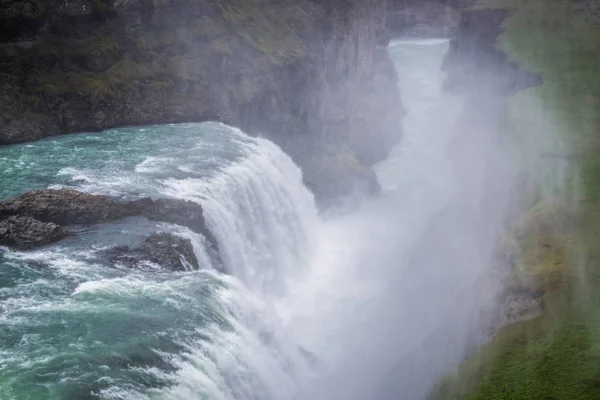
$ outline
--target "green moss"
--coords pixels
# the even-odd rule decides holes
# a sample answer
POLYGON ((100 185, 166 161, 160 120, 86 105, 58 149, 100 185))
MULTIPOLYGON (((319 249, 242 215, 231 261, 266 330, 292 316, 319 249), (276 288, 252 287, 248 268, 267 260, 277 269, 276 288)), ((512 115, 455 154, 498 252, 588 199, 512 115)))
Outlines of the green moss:
MULTIPOLYGON (((292 21, 285 18, 286 15, 293 19, 295 15, 291 10, 282 10, 275 6, 264 6, 260 0, 245 1, 241 0, 235 0, 221 5, 223 16, 233 31, 237 33, 247 44, 267 57, 272 64, 282 65, 307 56, 306 47, 293 27, 292 21)), ((288 6, 294 8, 293 4, 288 6)))
POLYGON ((107 101, 117 99, 141 88, 144 81, 153 80, 157 78, 155 73, 150 66, 137 63, 128 57, 124 57, 105 72, 99 73, 83 72, 81 71, 56 73, 47 78, 49 83, 42 86, 40 90, 43 94, 53 96, 60 96, 73 92, 75 89, 81 94, 92 101, 107 101))
POLYGON ((563 0, 550 2, 539 0, 487 0, 475 4, 477 9, 506 8, 511 12, 498 45, 513 59, 529 69, 543 74, 544 84, 540 87, 523 92, 511 99, 507 115, 509 132, 517 137, 527 131, 544 141, 551 141, 559 136, 577 156, 572 159, 572 184, 569 195, 579 191, 577 213, 574 225, 568 232, 554 229, 548 230, 537 219, 557 216, 557 211, 537 205, 532 215, 525 215, 521 235, 517 241, 520 249, 517 265, 520 277, 533 278, 533 282, 544 290, 545 314, 535 320, 517 323, 501 331, 493 341, 460 366, 454 375, 448 377, 435 390, 432 397, 439 399, 493 400, 498 399, 600 399, 600 152, 600 114, 598 110, 600 95, 600 81, 597 76, 600 65, 600 27, 591 15, 578 13, 582 5, 563 0), (522 114, 530 104, 537 104, 544 113, 522 114), (553 120, 544 124, 539 118, 544 115, 553 120))
POLYGON ((572 213, 568 205, 561 200, 556 200, 552 202, 539 202, 521 215, 511 232, 511 241, 515 264, 513 272, 513 278, 518 288, 526 289, 533 292, 540 291, 547 293, 553 291, 560 282, 565 269, 568 268, 574 247, 576 233, 573 226, 572 213))
MULTIPOLYGON (((222 91, 230 91, 234 102, 239 104, 253 101, 257 94, 270 90, 273 83, 273 69, 307 56, 307 51, 299 27, 319 25, 312 18, 321 18, 321 7, 312 2, 270 2, 258 0, 216 0, 210 4, 216 5, 218 12, 195 19, 179 20, 175 29, 172 24, 143 24, 127 31, 109 30, 102 23, 78 27, 78 34, 72 37, 48 31, 30 48, 9 45, 0 47, 0 91, 11 95, 9 101, 0 101, 2 125, 21 119, 28 113, 44 113, 61 124, 60 116, 77 114, 99 104, 109 109, 112 104, 129 100, 143 108, 147 99, 162 99, 171 102, 184 101, 183 96, 198 98, 212 95, 215 75, 223 79, 222 91)), ((118 16, 119 10, 104 0, 93 0, 80 7, 77 2, 59 5, 58 11, 83 22, 95 13, 98 21, 118 16)), ((25 3, 43 5, 39 0, 20 1, 0 0, 0 20, 4 17, 9 4, 25 3)), ((171 0, 155 0, 153 5, 160 7, 171 0)), ((172 16, 166 11, 165 19, 172 16)))

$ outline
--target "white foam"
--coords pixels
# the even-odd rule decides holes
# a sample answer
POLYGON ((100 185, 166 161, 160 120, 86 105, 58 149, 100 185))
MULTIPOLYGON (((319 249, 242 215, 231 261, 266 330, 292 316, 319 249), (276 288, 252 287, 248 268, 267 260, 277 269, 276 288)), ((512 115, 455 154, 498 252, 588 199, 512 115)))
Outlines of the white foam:
POLYGON ((68 168, 63 168, 58 171, 57 175, 60 176, 70 176, 72 181, 73 181, 88 182, 86 183, 92 182, 92 178, 89 177, 87 172, 76 168, 70 167, 66 167, 68 168))
POLYGON ((135 168, 135 173, 153 173, 160 172, 165 166, 172 165, 175 160, 169 157, 162 157, 148 156, 145 160, 138 164, 135 168))
POLYGON ((220 173, 207 180, 193 178, 179 179, 168 179, 163 182, 166 195, 198 202, 203 205, 208 227, 219 241, 219 252, 226 270, 260 293, 282 293, 284 289, 310 261, 314 244, 313 232, 318 224, 317 211, 312 194, 303 186, 301 171, 277 146, 267 140, 245 138, 244 149, 247 153, 244 158, 222 169, 220 173))

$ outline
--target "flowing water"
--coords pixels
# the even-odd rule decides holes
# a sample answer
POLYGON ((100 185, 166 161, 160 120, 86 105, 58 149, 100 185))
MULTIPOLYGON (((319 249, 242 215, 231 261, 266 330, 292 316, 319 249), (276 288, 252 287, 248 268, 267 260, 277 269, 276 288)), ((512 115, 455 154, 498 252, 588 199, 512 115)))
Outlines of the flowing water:
POLYGON ((130 199, 147 196, 193 200, 204 206, 207 223, 219 242, 221 257, 230 276, 217 272, 204 248, 204 238, 184 228, 135 218, 89 227, 74 238, 31 252, 0 251, 0 399, 183 399, 230 400, 340 399, 351 400, 420 399, 439 375, 458 361, 483 327, 481 315, 493 302, 497 287, 491 283, 475 285, 489 270, 493 244, 506 203, 502 173, 496 174, 499 147, 485 135, 467 130, 457 138, 454 126, 462 108, 462 100, 442 93, 443 72, 439 69, 448 45, 447 40, 393 42, 388 49, 398 69, 402 96, 409 113, 404 121, 405 137, 387 161, 375 167, 383 188, 382 196, 368 200, 357 210, 331 217, 319 215, 311 193, 303 186, 300 169, 275 144, 218 123, 190 124, 118 129, 96 134, 71 135, 0 149, 0 170, 4 170, 0 198, 8 198, 35 188, 68 187, 130 199), (117 244, 135 244, 158 229, 191 239, 203 269, 181 273, 125 270, 107 264, 101 251, 117 244), (492 173, 500 177, 491 195, 485 181, 492 173))

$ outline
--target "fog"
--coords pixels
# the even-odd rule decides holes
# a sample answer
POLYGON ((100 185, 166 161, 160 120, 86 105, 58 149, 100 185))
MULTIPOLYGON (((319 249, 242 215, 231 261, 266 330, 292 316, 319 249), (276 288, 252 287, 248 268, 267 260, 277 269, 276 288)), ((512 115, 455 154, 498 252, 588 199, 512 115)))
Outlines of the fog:
MULTIPOLYGON (((76 393, 108 399, 313 400, 423 400, 448 375, 507 324, 540 315, 544 308, 538 290, 514 290, 515 269, 532 207, 550 205, 550 230, 567 229, 563 217, 577 210, 580 182, 565 135, 567 128, 553 109, 522 93, 541 83, 541 76, 518 67, 493 45, 498 32, 479 29, 488 22, 467 16, 459 32, 460 14, 442 2, 415 18, 420 2, 411 0, 386 16, 400 27, 389 35, 411 34, 419 38, 374 38, 386 10, 380 2, 376 11, 363 9, 356 0, 349 15, 312 0, 301 5, 284 2, 189 5, 190 16, 171 2, 136 3, 114 2, 119 8, 69 16, 79 24, 54 33, 103 34, 119 26, 116 42, 72 57, 29 81, 14 73, 27 101, 51 79, 59 83, 50 89, 68 98, 74 82, 81 91, 63 104, 47 102, 43 121, 54 121, 50 134, 158 123, 187 123, 122 129, 20 145, 2 153, 11 195, 38 188, 68 188, 105 195, 119 200, 146 197, 183 200, 200 205, 202 223, 217 244, 186 227, 131 218, 82 228, 65 241, 26 253, 0 248, 0 262, 25 278, 11 279, 0 307, 26 316, 2 321, 22 338, 34 331, 41 351, 31 351, 24 341, 6 344, 6 380, 0 379, 0 395, 18 390, 28 397, 31 383, 40 384, 29 364, 67 378, 51 387, 57 397, 76 393), (158 231, 185 240, 195 257, 196 268, 187 263, 180 274, 153 269, 125 270, 105 257, 114 237, 131 246, 158 231), (320 196, 338 194, 331 208, 320 207, 320 196), (344 183, 355 178, 368 193, 348 190, 344 183), (396 80, 383 50, 388 52, 398 76, 397 88, 387 87, 396 80), (183 25, 170 37, 163 37, 179 19, 183 25), (36 274, 40 265, 50 267, 42 280, 36 274), (98 351, 85 364, 78 355, 98 351), (58 82, 58 69, 73 82, 58 82), (79 353, 72 357, 68 350, 76 341, 79 353), (28 166, 24 177, 13 165, 28 166)), ((20 46, 28 62, 44 64, 32 54, 43 41, 20 46)), ((44 15, 24 36, 45 34, 44 15)), ((2 143, 20 142, 18 125, 2 143)), ((57 41, 56 55, 69 46, 69 41, 57 41)), ((2 40, 21 40, 18 28, 2 40)), ((28 107, 24 101, 10 114, 21 113, 28 107)), ((39 130, 27 140, 47 135, 39 130)))
MULTIPOLYGON (((502 91, 483 91, 467 95, 443 91, 443 84, 447 75, 441 68, 443 57, 448 48, 448 40, 393 40, 388 49, 398 71, 402 98, 408 113, 404 120, 405 136, 388 159, 375 167, 383 189, 382 196, 367 201, 351 213, 326 219, 319 233, 319 256, 305 280, 282 308, 288 315, 288 329, 321 360, 318 377, 297 399, 424 399, 438 381, 458 366, 459 362, 492 338, 494 333, 506 320, 506 283, 513 265, 502 242, 519 216, 532 205, 534 192, 548 200, 565 195, 568 164, 563 160, 548 161, 543 155, 550 149, 561 152, 565 150, 559 134, 537 137, 538 129, 518 137, 507 132, 501 121, 505 112, 506 97, 502 91)), ((553 123, 544 110, 534 103, 519 111, 524 119, 553 123)))

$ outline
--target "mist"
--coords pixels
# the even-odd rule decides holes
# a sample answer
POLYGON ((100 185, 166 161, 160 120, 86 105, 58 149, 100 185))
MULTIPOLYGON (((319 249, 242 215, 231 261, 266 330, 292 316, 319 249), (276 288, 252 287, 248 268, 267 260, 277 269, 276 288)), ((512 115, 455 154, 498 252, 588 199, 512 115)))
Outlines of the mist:
MULTIPOLYGON (((508 324, 539 316, 543 309, 539 295, 513 292, 510 281, 517 254, 504 243, 519 221, 535 204, 560 203, 572 209, 577 203, 577 174, 569 160, 548 158, 548 154, 568 154, 569 150, 552 112, 535 102, 519 103, 519 119, 545 124, 537 129, 519 131, 519 135, 509 132, 505 120, 507 101, 505 78, 469 65, 471 76, 462 80, 461 86, 480 90, 450 91, 446 89, 447 74, 442 67, 450 39, 396 39, 387 47, 398 71, 403 103, 407 111, 402 142, 393 149, 389 158, 375 167, 383 192, 379 198, 369 200, 351 214, 325 219, 320 243, 323 254, 300 287, 291 307, 301 316, 300 322, 290 319, 288 327, 322 358, 318 378, 296 398, 393 399, 425 399, 440 381, 508 324), (483 85, 476 80, 487 78, 483 85)), ((490 65, 490 60, 477 60, 478 65, 490 65)))
MULTIPOLYGON (((103 1, 77 7, 58 2, 47 9, 32 5, 24 15, 0 14, 10 29, 0 36, 1 67, 9 97, 0 97, 0 154, 6 184, 0 190, 0 258, 2 291, 0 329, 8 334, 0 342, 0 398, 170 400, 422 400, 452 392, 452 377, 471 384, 479 376, 464 366, 479 359, 508 329, 542 322, 557 287, 554 271, 571 262, 570 246, 584 246, 575 228, 585 190, 580 151, 569 137, 572 126, 556 103, 560 91, 540 94, 552 81, 541 68, 527 68, 531 55, 503 36, 511 30, 511 11, 467 1, 350 1, 342 5, 318 1, 103 1)), ((582 263, 577 278, 586 283, 582 263)))

